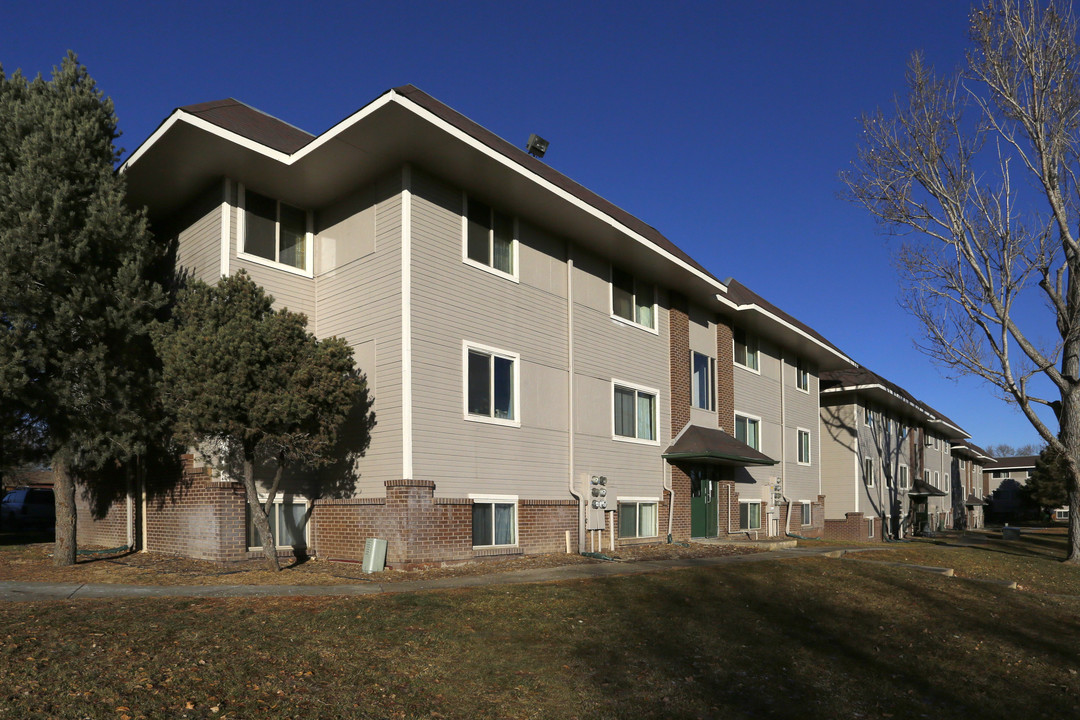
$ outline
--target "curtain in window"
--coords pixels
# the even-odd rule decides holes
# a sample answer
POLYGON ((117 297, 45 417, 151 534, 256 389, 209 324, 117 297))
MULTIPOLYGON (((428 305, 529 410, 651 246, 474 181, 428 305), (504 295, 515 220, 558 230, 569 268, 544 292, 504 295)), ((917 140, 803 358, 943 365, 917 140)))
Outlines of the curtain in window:
POLYGON ((513 361, 507 358, 492 356, 493 365, 494 405, 494 417, 502 419, 513 419, 513 408, 514 404, 513 389, 513 361))
POLYGON ((638 523, 640 537, 651 537, 657 535, 657 503, 640 503, 638 507, 639 522, 638 523))
POLYGON ((692 403, 694 407, 705 409, 710 409, 709 396, 710 396, 709 369, 709 357, 695 352, 692 355, 692 371, 693 375, 692 386, 693 394, 692 403))
POLYGON ((305 546, 306 507, 304 503, 290 502, 282 502, 275 507, 278 520, 276 527, 278 536, 276 540, 279 546, 301 547, 305 546))
POLYGON ((612 268, 612 310, 615 315, 630 320, 635 320, 634 303, 634 280, 632 275, 616 268, 612 268))
POLYGON ((616 387, 614 393, 614 414, 615 434, 624 437, 635 437, 635 395, 634 391, 626 388, 616 387))
POLYGON ((306 263, 306 212, 282 203, 280 207, 280 244, 279 262, 301 269, 305 269, 306 263))
POLYGON ((494 216, 492 267, 508 274, 513 274, 512 242, 513 244, 513 218, 495 211, 494 216))
POLYGON ((472 541, 474 546, 486 546, 492 544, 493 510, 491 503, 474 503, 472 511, 472 541))
POLYGON ((514 504, 495 504, 494 519, 494 545, 511 545, 515 543, 514 532, 514 504))
POLYGON ((654 327, 653 306, 654 294, 653 285, 638 281, 635 290, 636 320, 639 324, 650 328, 654 327))
POLYGON ((275 246, 276 240, 277 204, 275 200, 246 189, 244 201, 245 205, 245 225, 244 252, 271 260, 276 260, 275 246))
POLYGON ((626 538, 638 537, 637 524, 638 517, 635 504, 619 503, 618 507, 619 523, 619 537, 626 538))
POLYGON ((468 201, 467 246, 468 258, 486 265, 491 265, 490 248, 491 208, 484 204, 469 197, 468 201))
POLYGON ((490 383, 490 359, 488 355, 469 350, 468 357, 468 410, 470 414, 490 416, 491 412, 490 383))
POLYGON ((654 423, 654 406, 655 400, 654 396, 643 393, 638 393, 637 404, 637 437, 641 439, 654 440, 656 437, 654 423))

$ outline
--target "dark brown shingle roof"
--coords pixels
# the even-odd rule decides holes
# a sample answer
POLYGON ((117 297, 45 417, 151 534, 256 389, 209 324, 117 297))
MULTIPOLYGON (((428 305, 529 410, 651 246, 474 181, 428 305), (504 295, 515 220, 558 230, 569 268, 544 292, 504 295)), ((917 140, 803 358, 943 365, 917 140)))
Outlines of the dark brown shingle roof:
POLYGON ((865 385, 881 385, 915 407, 963 432, 961 427, 943 414, 916 398, 903 388, 862 366, 854 368, 828 371, 823 371, 820 376, 821 391, 834 388, 853 388, 865 385))
POLYGON ((228 97, 228 99, 184 106, 178 109, 196 116, 206 121, 283 153, 291 154, 308 144, 315 136, 236 100, 228 97))
POLYGON ((1025 468, 1034 467, 1039 457, 1037 456, 1017 456, 1019 457, 998 458, 986 465, 985 470, 990 470, 1010 468, 1025 468))
POLYGON ((706 462, 736 466, 759 465, 777 465, 776 461, 719 429, 691 425, 686 427, 673 444, 664 452, 663 457, 671 462, 687 461, 706 462))
POLYGON ((728 289, 727 296, 729 300, 737 305, 756 305, 771 314, 781 319, 805 333, 842 356, 846 356, 843 352, 817 331, 768 301, 733 278, 729 278, 725 283, 728 289))

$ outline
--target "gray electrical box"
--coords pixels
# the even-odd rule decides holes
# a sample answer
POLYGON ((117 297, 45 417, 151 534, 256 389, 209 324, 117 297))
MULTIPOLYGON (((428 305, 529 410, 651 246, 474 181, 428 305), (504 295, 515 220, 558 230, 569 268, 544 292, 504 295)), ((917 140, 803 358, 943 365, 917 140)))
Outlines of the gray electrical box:
POLYGON ((363 572, 367 573, 380 572, 385 568, 385 564, 387 543, 385 539, 368 538, 366 541, 362 567, 363 572))
POLYGON ((586 516, 586 526, 588 530, 605 530, 606 520, 605 512, 614 510, 613 497, 609 495, 608 477, 600 475, 591 475, 586 490, 587 511, 586 516), (613 502, 609 505, 609 496, 613 502))

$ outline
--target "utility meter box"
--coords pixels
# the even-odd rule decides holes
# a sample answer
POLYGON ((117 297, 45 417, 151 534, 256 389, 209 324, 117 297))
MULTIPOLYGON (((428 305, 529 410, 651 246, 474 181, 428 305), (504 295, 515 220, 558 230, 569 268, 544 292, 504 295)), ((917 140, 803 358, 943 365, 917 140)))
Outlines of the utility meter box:
POLYGON ((585 491, 585 498, 587 503, 586 526, 588 530, 605 530, 606 520, 605 512, 614 510, 614 496, 609 494, 608 477, 601 475, 591 475, 585 491))
POLYGON ((365 545, 365 549, 363 558, 362 569, 364 573, 381 572, 385 567, 387 541, 383 539, 371 538, 367 538, 365 545))

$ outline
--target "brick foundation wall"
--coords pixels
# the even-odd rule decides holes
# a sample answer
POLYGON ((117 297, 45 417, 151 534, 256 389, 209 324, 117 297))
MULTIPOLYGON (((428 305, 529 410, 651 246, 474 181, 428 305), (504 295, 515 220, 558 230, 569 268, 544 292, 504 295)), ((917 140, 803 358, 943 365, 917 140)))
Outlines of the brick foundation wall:
POLYGON ((449 562, 459 562, 495 556, 566 552, 566 531, 570 532, 570 550, 577 552, 577 502, 570 500, 518 500, 518 542, 516 547, 476 549, 472 545, 472 500, 461 498, 434 498, 434 482, 422 480, 397 480, 386 482, 386 499, 315 500, 310 523, 310 535, 315 555, 331 560, 362 561, 366 538, 374 537, 387 540, 387 566, 396 569, 406 569, 449 562))
MULTIPOLYGON (((127 526, 128 500, 123 497, 112 503, 103 517, 95 517, 88 497, 83 488, 76 488, 76 506, 77 520, 76 541, 79 547, 99 547, 112 548, 126 545, 128 541, 127 526)), ((131 509, 133 522, 137 522, 137 505, 131 509)))
POLYGON ((852 542, 860 542, 883 541, 884 537, 882 518, 874 517, 874 537, 869 537, 868 518, 862 512, 856 513, 846 513, 845 519, 825 519, 824 524, 824 539, 852 542))
MULTIPOLYGON (((825 538, 825 524, 824 513, 825 497, 819 495, 816 501, 811 503, 811 525, 803 525, 802 510, 802 504, 797 502, 790 505, 791 513, 791 519, 790 526, 787 525, 788 505, 783 503, 779 508, 779 523, 781 537, 786 532, 806 537, 819 538, 825 538)), ((877 534, 877 527, 874 532, 877 534)))
POLYGON ((192 454, 182 456, 182 479, 175 486, 156 495, 153 490, 153 481, 147 503, 147 535, 145 544, 146 550, 215 561, 233 561, 247 558, 245 514, 245 492, 240 483, 214 480, 210 467, 198 463, 192 454))

